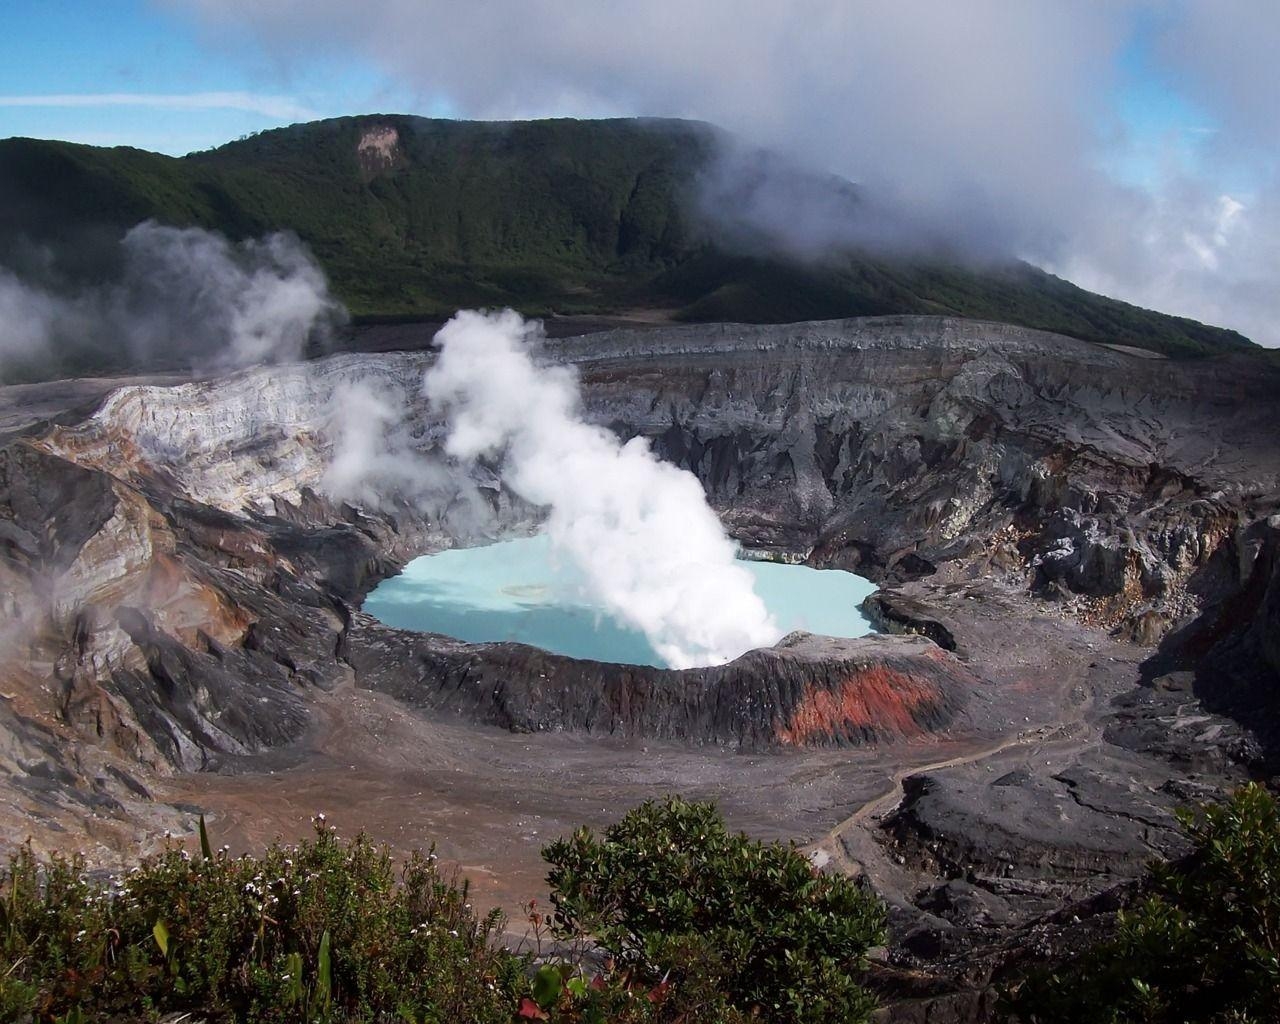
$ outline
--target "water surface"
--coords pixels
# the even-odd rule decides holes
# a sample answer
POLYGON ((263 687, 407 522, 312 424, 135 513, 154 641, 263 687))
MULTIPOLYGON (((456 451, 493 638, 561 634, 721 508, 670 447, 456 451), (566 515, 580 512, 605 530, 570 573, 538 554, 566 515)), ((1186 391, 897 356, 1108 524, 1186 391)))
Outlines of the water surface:
MULTIPOLYGON (((664 665, 643 634, 605 614, 584 595, 580 575, 555 551, 545 534, 473 548, 450 550, 412 560, 400 575, 384 581, 369 594, 363 609, 392 627, 445 634, 469 642, 516 641, 574 657, 633 664, 664 665)), ((784 632, 800 629, 831 636, 854 637, 871 632, 871 626, 858 610, 862 600, 876 589, 871 582, 847 572, 747 560, 742 563, 754 575, 756 590, 784 632)))

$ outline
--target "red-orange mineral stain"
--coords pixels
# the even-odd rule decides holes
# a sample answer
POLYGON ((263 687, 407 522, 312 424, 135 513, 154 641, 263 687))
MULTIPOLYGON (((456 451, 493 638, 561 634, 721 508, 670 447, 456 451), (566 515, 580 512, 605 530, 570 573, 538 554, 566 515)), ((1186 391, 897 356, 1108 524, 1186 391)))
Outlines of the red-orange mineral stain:
POLYGON ((942 704, 943 696, 937 682, 884 666, 872 666, 854 671, 832 689, 808 684, 787 725, 776 733, 779 743, 800 746, 831 736, 838 736, 855 729, 870 729, 884 736, 911 737, 924 732, 915 717, 917 712, 942 704))

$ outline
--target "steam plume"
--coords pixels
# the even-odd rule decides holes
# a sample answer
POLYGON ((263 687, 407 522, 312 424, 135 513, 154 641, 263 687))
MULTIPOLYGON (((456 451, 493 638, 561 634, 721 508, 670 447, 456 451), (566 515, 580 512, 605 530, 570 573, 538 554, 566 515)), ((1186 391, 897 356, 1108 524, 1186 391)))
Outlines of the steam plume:
POLYGON ((302 355, 311 332, 339 308, 329 295, 323 272, 302 243, 293 235, 276 233, 234 245, 220 234, 195 228, 178 229, 146 221, 131 230, 124 239, 126 279, 113 297, 118 316, 134 342, 150 353, 185 333, 197 347, 191 353, 206 369, 223 370, 255 364, 294 361, 302 355))
POLYGON ((58 304, 51 296, 37 289, 31 288, 15 275, 0 266, 0 383, 4 383, 6 369, 11 364, 25 365, 43 358, 46 353, 52 326, 57 316, 58 304))
POLYGON ((327 433, 333 440, 333 454, 320 485, 322 491, 332 497, 377 509, 398 501, 419 501, 458 491, 463 483, 419 450, 404 423, 409 404, 403 391, 382 381, 377 391, 373 382, 362 380, 340 384, 331 395, 327 433))
POLYGON ((259 363, 292 361, 302 355, 309 341, 324 334, 344 315, 340 305, 330 297, 322 270, 297 238, 279 233, 235 244, 221 235, 197 228, 174 228, 147 221, 132 228, 112 251, 114 268, 107 282, 74 286, 60 280, 51 255, 39 277, 19 276, 0 267, 0 380, 139 365, 223 371, 259 363))
POLYGON ((466 311, 458 313, 436 336, 442 352, 423 384, 427 398, 447 411, 450 428, 445 451, 463 461, 504 452, 502 480, 525 500, 548 508, 547 531, 554 545, 580 569, 593 598, 620 620, 642 631, 660 656, 674 668, 723 663, 750 649, 775 643, 781 634, 754 590, 750 573, 735 562, 735 546, 708 505, 696 477, 657 458, 641 437, 622 443, 608 431, 581 419, 575 376, 566 368, 535 365, 528 348, 540 330, 511 311, 493 314, 466 311))

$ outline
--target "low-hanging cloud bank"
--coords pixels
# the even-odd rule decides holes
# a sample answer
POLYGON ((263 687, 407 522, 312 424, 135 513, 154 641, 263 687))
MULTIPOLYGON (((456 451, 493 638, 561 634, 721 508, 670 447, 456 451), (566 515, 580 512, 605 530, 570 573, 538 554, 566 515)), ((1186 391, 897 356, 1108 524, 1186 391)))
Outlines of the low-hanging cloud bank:
MULTIPOLYGON (((498 1, 460 6, 437 0, 372 0, 357 7, 335 0, 172 0, 234 36, 249 31, 292 65, 320 54, 330 60, 356 52, 421 97, 423 109, 441 105, 468 117, 664 115, 705 119, 811 167, 856 181, 883 211, 911 212, 853 226, 853 239, 901 245, 903 234, 948 240, 981 254, 1023 257, 1124 299, 1233 327, 1266 344, 1280 344, 1280 288, 1275 287, 1276 250, 1280 243, 1280 76, 1273 71, 1280 40, 1280 5, 1268 0, 1079 3, 1074 0, 899 0, 801 0, 786 5, 758 0, 498 1), (1224 221, 1226 200, 1242 208, 1224 221)), ((838 204, 821 195, 783 212, 766 186, 760 227, 802 254, 845 239, 838 204)))
POLYGON ((753 588, 752 574, 736 561, 736 549, 708 504, 698 480, 691 474, 657 458, 642 437, 622 443, 612 433, 581 418, 576 380, 568 368, 536 365, 529 350, 539 331, 511 311, 489 314, 460 311, 436 336, 441 354, 424 380, 425 394, 448 415, 447 453, 463 461, 501 455, 503 481, 526 501, 547 508, 546 530, 556 548, 580 570, 592 598, 619 620, 641 630, 664 661, 677 668, 726 662, 750 649, 775 643, 781 633, 753 588))
POLYGON ((164 366, 210 372, 299 359, 310 342, 322 340, 346 314, 329 293, 324 274, 305 246, 295 236, 279 233, 238 243, 203 229, 170 227, 147 221, 127 231, 111 258, 113 265, 106 284, 69 284, 59 278, 57 260, 47 257, 41 273, 20 274, 0 267, 0 383, 14 376, 37 376, 50 371, 75 372, 86 369, 164 366))

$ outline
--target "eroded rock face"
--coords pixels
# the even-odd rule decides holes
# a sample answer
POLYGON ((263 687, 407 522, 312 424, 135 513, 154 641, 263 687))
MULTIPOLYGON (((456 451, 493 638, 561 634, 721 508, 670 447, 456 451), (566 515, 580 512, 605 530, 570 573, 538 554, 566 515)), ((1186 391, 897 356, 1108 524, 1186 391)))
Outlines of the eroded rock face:
MULTIPOLYGON (((108 770, 198 768, 217 758, 290 744, 307 728, 309 695, 354 680, 430 710, 520 729, 566 729, 750 746, 883 742, 953 727, 977 678, 926 640, 884 638, 818 651, 810 641, 690 675, 577 663, 521 648, 477 648, 398 634, 352 612, 369 588, 415 554, 527 527, 538 517, 484 468, 464 479, 439 456, 443 427, 419 393, 430 352, 338 357, 208 381, 122 386, 82 413, 45 393, 14 389, 0 419, 9 433, 0 454, 0 573, 10 628, 4 632, 8 771, 26 778, 52 735, 76 793, 121 790, 108 770), (409 494, 392 487, 362 507, 323 493, 335 439, 335 395, 354 380, 402 408, 396 441, 435 469, 433 488, 409 494)), ((645 435, 662 455, 696 473, 731 531, 748 546, 821 566, 852 568, 886 583, 929 576, 942 564, 1002 575, 1140 643, 1164 642, 1170 658, 1199 672, 1210 649, 1227 650, 1254 693, 1275 685, 1277 596, 1274 515, 1280 467, 1271 429, 1277 374, 1260 363, 1149 361, 1067 339, 989 323, 911 317, 771 327, 718 325, 607 333, 547 342, 547 356, 579 367, 587 415, 625 436, 645 435)), ((948 645, 946 627, 887 599, 880 621, 948 645)), ((93 389, 53 388, 78 404, 93 389)))
POLYGON ((1148 674, 1157 685, 1182 678, 1207 706, 1248 724, 1266 748, 1265 764, 1273 771, 1280 765, 1280 517, 1272 516, 1240 529, 1222 547, 1214 560, 1218 575, 1240 584, 1213 591, 1202 614, 1168 636, 1149 665, 1148 674))
POLYGON ((1177 619, 1195 608, 1184 601, 1186 584, 1240 524, 1250 522, 1276 493, 1280 467, 1266 420, 1264 382, 1229 364, 1182 364, 1144 360, 1065 339, 994 325, 923 318, 890 319, 776 328, 725 326, 610 338, 619 349, 644 342, 664 355, 661 377, 630 375, 606 360, 583 367, 592 404, 606 407, 609 423, 651 436, 663 455, 696 471, 740 535, 755 545, 791 550, 809 546, 817 563, 855 565, 874 576, 917 575, 935 563, 1004 543, 1038 589, 1071 593, 1089 610, 1118 626, 1153 604, 1177 619))
POLYGON ((393 125, 372 125, 364 130, 357 145, 357 157, 364 177, 368 180, 403 163, 405 159, 398 131, 393 125))
POLYGON ((519 731, 573 730, 597 735, 665 739, 753 748, 776 746, 841 746, 898 741, 941 732, 956 724, 979 680, 952 657, 922 638, 874 637, 847 640, 794 633, 772 648, 750 652, 725 666, 680 671, 570 659, 519 644, 464 644, 445 637, 391 630, 359 614, 348 637, 348 658, 361 684, 390 694, 413 705, 519 731))

